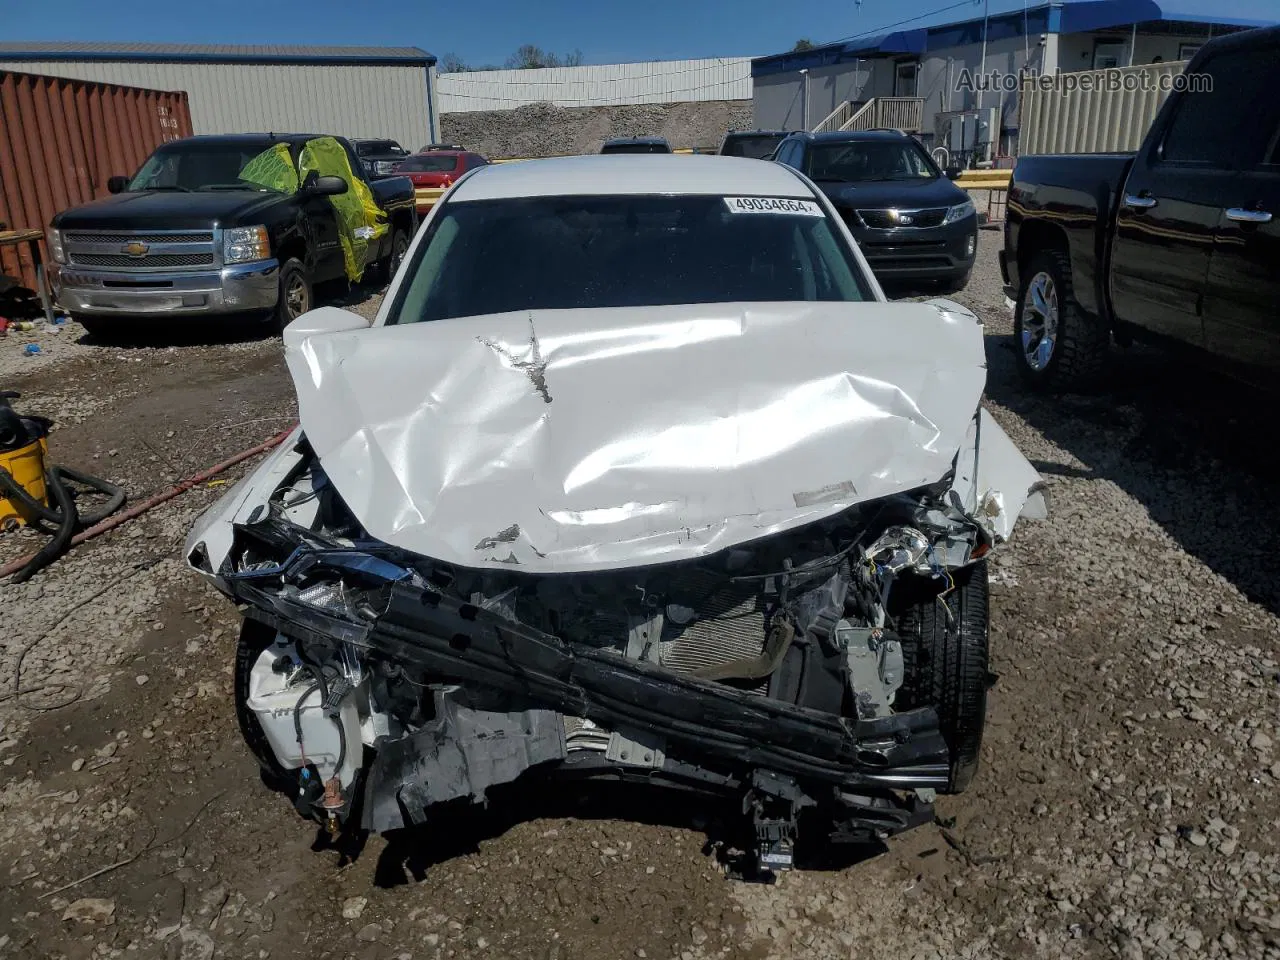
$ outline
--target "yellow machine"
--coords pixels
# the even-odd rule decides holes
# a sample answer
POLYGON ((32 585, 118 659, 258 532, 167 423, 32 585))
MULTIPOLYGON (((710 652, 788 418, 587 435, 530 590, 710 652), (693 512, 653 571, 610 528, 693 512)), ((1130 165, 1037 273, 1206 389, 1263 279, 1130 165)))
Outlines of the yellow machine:
POLYGON ((30 498, 46 508, 49 504, 45 476, 45 468, 48 451, 46 438, 49 422, 41 418, 19 416, 9 405, 8 400, 19 396, 11 392, 0 392, 0 528, 18 524, 30 524, 36 519, 13 493, 13 486, 19 488, 30 498))

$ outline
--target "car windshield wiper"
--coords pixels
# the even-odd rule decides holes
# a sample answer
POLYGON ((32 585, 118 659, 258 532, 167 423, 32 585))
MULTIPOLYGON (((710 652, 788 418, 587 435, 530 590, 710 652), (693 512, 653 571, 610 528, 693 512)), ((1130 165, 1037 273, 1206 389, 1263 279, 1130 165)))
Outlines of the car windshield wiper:
POLYGON ((199 187, 197 191, 246 191, 259 192, 264 191, 268 189, 260 185, 246 184, 209 184, 199 187))
POLYGON ((189 188, 178 185, 155 185, 151 186, 143 187, 131 192, 156 191, 165 191, 192 192, 189 188))

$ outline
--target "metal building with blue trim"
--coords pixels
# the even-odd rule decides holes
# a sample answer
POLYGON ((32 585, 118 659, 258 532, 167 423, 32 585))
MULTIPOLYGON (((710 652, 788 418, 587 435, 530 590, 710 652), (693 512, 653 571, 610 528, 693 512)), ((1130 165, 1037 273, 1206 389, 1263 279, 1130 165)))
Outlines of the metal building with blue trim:
POLYGON ((857 125, 899 126, 917 133, 929 144, 933 141, 941 119, 967 110, 992 115, 999 153, 1015 152, 1018 121, 1018 92, 976 82, 980 73, 1015 78, 1024 69, 1047 74, 1185 60, 1209 38, 1224 33, 1280 23, 1280 2, 1269 0, 990 0, 990 16, 843 40, 812 48, 753 59, 751 71, 755 125, 763 129, 838 129, 858 115, 857 125))
POLYGON ((435 57, 418 47, 264 46, 85 42, 0 42, 0 69, 155 89, 187 91, 196 134, 305 130, 357 138, 393 138, 411 150, 440 139, 435 57))

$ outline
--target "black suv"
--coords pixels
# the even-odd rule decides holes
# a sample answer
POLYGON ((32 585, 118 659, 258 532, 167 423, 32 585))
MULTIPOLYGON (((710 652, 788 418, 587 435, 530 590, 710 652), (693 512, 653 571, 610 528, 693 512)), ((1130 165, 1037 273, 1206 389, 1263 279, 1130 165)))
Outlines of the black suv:
POLYGON ((947 292, 957 292, 965 287, 973 266, 977 243, 978 215, 967 193, 951 182, 960 170, 942 171, 916 139, 898 130, 872 130, 844 132, 790 134, 779 146, 772 159, 803 172, 822 190, 841 214, 879 281, 939 281, 947 292))
POLYGON ((351 142, 363 166, 366 177, 371 180, 393 175, 395 166, 410 155, 409 151, 400 145, 397 141, 389 139, 356 139, 351 142))
POLYGON ((752 130, 754 131, 730 131, 726 136, 718 152, 721 156, 733 156, 764 160, 771 159, 778 146, 788 135, 786 131, 752 130))
POLYGON ((664 138, 653 136, 646 137, 620 138, 606 141, 601 148, 600 154, 629 153, 654 153, 669 154, 674 152, 668 142, 664 138))

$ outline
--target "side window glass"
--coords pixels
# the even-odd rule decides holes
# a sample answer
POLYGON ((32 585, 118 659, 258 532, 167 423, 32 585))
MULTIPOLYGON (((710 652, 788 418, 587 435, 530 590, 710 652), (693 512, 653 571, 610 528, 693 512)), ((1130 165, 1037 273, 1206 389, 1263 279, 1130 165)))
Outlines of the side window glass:
MULTIPOLYGON (((1159 160, 1168 163, 1189 164, 1214 169, 1229 169, 1238 164, 1252 165, 1260 160, 1267 146, 1267 138, 1273 131, 1272 124, 1259 124, 1259 112, 1251 104, 1265 102, 1280 75, 1280 57, 1272 48, 1223 53, 1203 63, 1196 75, 1187 77, 1189 87, 1182 93, 1160 149, 1159 160)), ((1275 108, 1267 105, 1261 112, 1274 116, 1275 108)))

